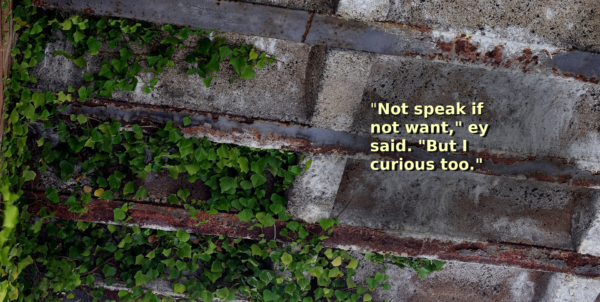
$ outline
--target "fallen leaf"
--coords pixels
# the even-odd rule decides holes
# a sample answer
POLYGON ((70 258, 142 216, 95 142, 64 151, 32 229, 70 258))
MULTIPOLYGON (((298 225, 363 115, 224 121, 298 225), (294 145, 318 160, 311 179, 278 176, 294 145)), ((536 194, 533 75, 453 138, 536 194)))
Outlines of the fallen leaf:
POLYGON ((103 196, 101 195, 104 193, 104 189, 100 188, 98 189, 94 192, 94 195, 97 197, 103 196))

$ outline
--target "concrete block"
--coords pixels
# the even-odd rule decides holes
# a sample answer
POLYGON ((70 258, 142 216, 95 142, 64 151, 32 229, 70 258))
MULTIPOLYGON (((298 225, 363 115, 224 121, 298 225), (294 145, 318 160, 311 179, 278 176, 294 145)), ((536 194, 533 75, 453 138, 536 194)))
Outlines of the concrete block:
POLYGON ((386 0, 376 0, 372 1, 366 0, 340 0, 338 7, 337 14, 344 18, 361 20, 368 21, 381 21, 385 20, 390 8, 390 1, 386 0))
POLYGON ((344 51, 336 49, 328 52, 323 73, 323 77, 318 95, 314 114, 311 120, 311 124, 316 127, 341 131, 347 131, 351 126, 368 79, 372 63, 372 55, 366 53, 351 51, 344 51))
POLYGON ((469 141, 471 150, 485 150, 491 153, 544 156, 571 159, 582 169, 588 169, 592 172, 600 171, 600 121, 597 117, 600 100, 600 90, 597 85, 565 79, 539 77, 534 75, 501 71, 391 56, 379 56, 373 64, 369 81, 366 87, 351 129, 353 133, 369 135, 371 123, 436 123, 447 122, 455 132, 453 137, 446 134, 407 134, 403 128, 400 134, 379 134, 375 136, 381 139, 406 139, 415 143, 420 139, 433 139, 446 142, 452 140, 460 142, 464 139, 469 141), (404 116, 380 115, 369 105, 380 102, 396 105, 407 104, 411 108, 416 105, 466 105, 467 115, 451 116, 431 116, 426 119, 412 114, 404 116), (469 124, 489 124, 489 131, 486 137, 470 134, 467 128, 469 124), (470 115, 472 102, 484 102, 483 115, 470 115), (455 121, 463 121, 463 127, 455 127, 455 121))
POLYGON ((588 228, 594 213, 588 211, 598 196, 596 190, 529 180, 522 180, 463 172, 441 171, 373 171, 370 167, 370 161, 348 159, 331 215, 339 218, 341 223, 401 233, 404 236, 474 241, 490 241, 529 244, 571 250, 577 249, 577 242, 584 230, 588 228), (350 200, 349 206, 340 214, 350 200), (579 219, 573 219, 576 212, 579 219))
POLYGON ((430 1, 404 0, 393 0, 386 20, 400 23, 411 24, 432 28, 436 30, 460 32, 533 44, 552 44, 564 48, 571 48, 595 52, 600 51, 600 19, 598 15, 599 3, 594 0, 574 1, 513 0, 505 1, 487 0, 474 2, 469 0, 447 1, 438 0, 430 1))
POLYGON ((295 183, 291 189, 287 207, 287 211, 292 217, 292 219, 298 219, 310 223, 315 223, 321 218, 328 218, 334 203, 343 172, 346 161, 345 157, 334 155, 312 155, 306 157, 301 164, 302 168, 310 158, 312 163, 309 169, 295 179, 295 183))
MULTIPOLYGON (((372 294, 373 300, 378 302, 386 299, 390 301, 509 301, 521 302, 532 301, 545 301, 540 299, 545 295, 548 283, 553 274, 545 272, 539 272, 528 270, 483 264, 448 261, 442 271, 435 272, 424 278, 419 278, 416 272, 411 269, 401 269, 393 265, 387 265, 387 273, 390 277, 387 282, 392 286, 389 290, 376 289, 372 294)), ((357 285, 366 286, 366 279, 382 269, 384 265, 375 265, 371 261, 365 260, 363 255, 351 251, 352 256, 359 260, 360 266, 356 275, 353 279, 357 285)))
MULTIPOLYGON (((588 228, 581 231, 581 235, 578 244, 578 253, 591 255, 596 256, 600 256, 600 200, 596 200, 594 204, 587 210, 591 213, 593 213, 592 220, 588 224, 588 228)), ((583 214, 576 217, 590 217, 590 214, 584 216, 583 214)))
POLYGON ((600 297, 600 280, 579 277, 563 274, 553 274, 548 283, 548 288, 545 295, 541 301, 558 302, 596 302, 600 297))
MULTIPOLYGON (((258 51, 276 56, 279 61, 264 69, 257 69, 255 78, 251 80, 239 79, 230 84, 229 80, 235 73, 229 64, 223 63, 221 70, 213 80, 210 88, 206 88, 201 78, 195 75, 186 75, 185 71, 191 67, 187 62, 177 62, 176 66, 169 69, 160 76, 156 89, 150 94, 142 93, 143 83, 138 84, 137 89, 131 93, 117 92, 113 93, 114 99, 136 103, 171 106, 172 107, 259 118, 306 123, 312 108, 306 105, 305 100, 306 71, 311 47, 305 44, 267 38, 244 36, 232 34, 223 34, 233 46, 244 43, 254 45, 258 51)), ((65 90, 70 85, 76 87, 85 82, 83 78, 84 72, 93 73, 98 72, 104 59, 110 59, 112 54, 103 54, 89 57, 88 66, 82 69, 76 66, 70 61, 61 56, 52 56, 51 52, 61 49, 71 50, 69 43, 63 39, 48 45, 46 59, 30 72, 40 80, 34 88, 56 91, 65 90)), ((186 54, 184 50, 175 54, 175 59, 184 59, 186 54)), ((193 36, 185 43, 195 45, 197 37, 193 36)), ((151 79, 151 74, 141 73, 141 78, 147 80, 151 79)))

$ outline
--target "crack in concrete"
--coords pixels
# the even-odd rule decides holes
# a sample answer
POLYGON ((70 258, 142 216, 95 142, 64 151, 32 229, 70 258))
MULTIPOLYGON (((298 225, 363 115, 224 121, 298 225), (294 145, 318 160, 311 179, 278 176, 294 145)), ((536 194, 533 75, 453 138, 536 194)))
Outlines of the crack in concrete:
POLYGON ((306 38, 310 30, 315 12, 313 11, 307 23, 307 26, 304 34, 303 35, 301 42, 304 43, 305 43, 306 38))

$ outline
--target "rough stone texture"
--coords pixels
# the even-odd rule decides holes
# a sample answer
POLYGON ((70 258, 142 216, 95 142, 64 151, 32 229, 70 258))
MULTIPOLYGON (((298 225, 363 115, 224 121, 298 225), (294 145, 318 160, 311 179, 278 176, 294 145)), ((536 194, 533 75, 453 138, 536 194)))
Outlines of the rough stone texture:
POLYGON ((292 9, 297 9, 326 14, 334 13, 339 0, 236 0, 242 2, 247 2, 259 4, 276 6, 281 7, 292 9))
POLYGON ((386 0, 377 0, 373 1, 361 0, 341 0, 339 4, 338 9, 336 13, 342 17, 350 19, 356 19, 368 21, 383 21, 387 15, 389 11, 390 7, 390 1, 386 0))
MULTIPOLYGON (((475 1, 469 0, 447 1, 436 0, 432 1, 402 0, 393 0, 386 20, 396 22, 423 26, 445 31, 464 32, 468 34, 483 35, 526 43, 539 44, 547 43, 566 48, 572 47, 576 49, 596 52, 600 51, 600 2, 593 0, 586 0, 580 1, 574 0, 558 1, 536 0, 515 0, 499 1, 493 0, 475 1)), ((345 6, 342 0, 340 7, 345 6)))
POLYGON ((319 91, 314 115, 311 120, 311 124, 316 127, 330 129, 338 131, 347 131, 352 124, 353 118, 356 113, 357 106, 360 102, 362 93, 367 82, 371 67, 372 55, 365 53, 349 51, 336 50, 328 52, 320 91, 319 91))
POLYGON ((571 302, 587 301, 591 302, 596 301, 600 298, 600 280, 590 279, 562 274, 554 274, 550 279, 547 292, 541 301, 562 302, 571 302))
POLYGON ((313 155, 305 158, 301 164, 303 168, 308 160, 312 159, 312 163, 309 169, 296 178, 293 188, 291 189, 287 207, 288 213, 295 219, 299 219, 309 223, 315 223, 321 218, 328 218, 334 203, 343 172, 346 161, 345 157, 334 155, 313 155))
POLYGON ((581 238, 579 242, 577 252, 583 254, 587 254, 596 256, 600 256, 600 202, 597 200, 594 205, 590 212, 595 214, 591 223, 589 223, 589 227, 581 232, 581 238))
MULTIPOLYGON (((401 269, 393 265, 387 265, 387 273, 390 277, 387 281, 392 289, 386 290, 377 289, 372 293, 373 301, 382 302, 386 299, 390 301, 463 301, 467 302, 478 301, 512 301, 516 302, 535 301, 547 301, 541 299, 546 293, 549 280, 553 277, 552 273, 541 272, 483 264, 449 261, 444 266, 442 271, 435 272, 423 279, 419 278, 416 272, 411 269, 401 269)), ((366 286, 366 279, 382 269, 384 265, 376 265, 366 259, 359 253, 351 252, 352 256, 356 258, 360 264, 357 274, 353 279, 357 285, 366 286)))
MULTIPOLYGON (((133 102, 168 106, 252 117, 306 123, 312 108, 308 108, 305 97, 306 71, 310 49, 310 45, 266 38, 224 34, 230 45, 253 44, 258 51, 276 56, 279 61, 263 69, 257 69, 255 78, 251 80, 239 79, 230 84, 229 80, 235 73, 229 64, 224 63, 221 70, 213 80, 210 88, 206 88, 200 77, 186 75, 185 71, 190 68, 188 63, 178 62, 174 68, 170 68, 160 76, 156 89, 150 94, 142 93, 143 85, 140 81, 135 92, 114 92, 115 99, 133 102)), ((89 57, 88 66, 82 69, 75 66, 73 62, 61 56, 54 56, 50 54, 56 50, 72 51, 72 47, 63 39, 49 45, 46 51, 47 58, 30 73, 40 79, 34 88, 57 91, 64 90, 70 85, 76 87, 83 83, 83 73, 87 72, 91 74, 99 71, 103 59, 109 59, 112 54, 103 54, 89 57), (45 76, 53 73, 52 77, 45 76)), ((185 53, 177 53, 175 58, 184 59, 185 53)), ((143 79, 150 80, 150 74, 141 74, 143 79)), ((191 46, 196 42, 192 36, 188 42, 191 46)))
POLYGON ((348 160, 336 198, 332 216, 339 216, 341 224, 346 224, 387 230, 417 237, 509 242, 544 246, 572 250, 577 248, 577 241, 582 229, 589 227, 590 217, 573 218, 575 213, 593 210, 592 202, 598 198, 593 190, 534 181, 527 181, 461 172, 439 171, 418 172, 414 171, 371 171, 370 161, 348 160), (349 200, 353 200, 346 210, 340 215, 349 200))
POLYGON ((391 56, 380 56, 373 65, 369 81, 364 91, 363 97, 353 121, 352 132, 369 136, 372 123, 425 123, 429 124, 447 122, 455 132, 452 137, 447 134, 407 134, 403 126, 400 134, 377 134, 380 139, 405 139, 416 143, 420 139, 433 139, 443 142, 468 140, 472 149, 501 153, 557 157, 577 160, 579 164, 591 169, 590 163, 600 163, 600 117, 599 113, 600 93, 597 85, 563 79, 539 77, 520 73, 513 73, 391 56), (380 103, 395 105, 406 103, 411 109, 416 105, 466 105, 466 115, 424 117, 412 115, 378 115, 377 110, 371 108, 371 103, 380 103), (486 137, 469 133, 468 124, 489 124, 489 131, 486 137), (471 115, 472 102, 484 102, 483 115, 471 115), (463 121, 463 127, 455 127, 455 121, 463 121))

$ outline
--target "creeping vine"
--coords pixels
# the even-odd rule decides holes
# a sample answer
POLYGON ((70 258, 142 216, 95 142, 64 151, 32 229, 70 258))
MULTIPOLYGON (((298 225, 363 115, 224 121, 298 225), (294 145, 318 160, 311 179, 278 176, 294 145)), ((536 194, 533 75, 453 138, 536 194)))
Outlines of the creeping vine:
MULTIPOLYGON (((99 300, 103 295, 103 286, 117 283, 130 289, 118 292, 121 301, 173 301, 172 297, 160 297, 152 291, 151 281, 167 280, 175 293, 182 294, 191 300, 211 301, 215 298, 227 301, 240 296, 253 301, 371 301, 374 289, 390 289, 385 268, 359 286, 353 281, 360 262, 344 250, 324 248, 321 243, 339 222, 335 219, 320 219, 321 232, 312 234, 304 224, 291 220, 286 211, 286 191, 297 176, 310 167, 310 160, 301 168, 302 159, 292 152, 260 149, 215 143, 203 138, 184 135, 181 130, 191 124, 191 117, 186 117, 180 125, 171 121, 146 127, 135 123, 124 124, 114 120, 102 121, 73 113, 72 104, 94 98, 111 98, 114 92, 141 90, 147 94, 156 89, 161 73, 179 64, 185 65, 187 75, 200 77, 207 88, 221 69, 231 67, 235 73, 230 82, 255 78, 255 71, 271 64, 277 59, 246 44, 232 46, 216 31, 153 24, 131 20, 71 14, 32 6, 31 0, 16 2, 8 22, 15 22, 15 45, 10 52, 14 60, 9 76, 3 79, 6 127, 2 141, 0 189, 4 204, 2 212, 3 226, 0 232, 0 301, 60 301, 66 293, 78 288, 99 300), (182 178, 191 183, 199 180, 209 188, 210 198, 203 200, 192 198, 189 190, 181 189, 167 196, 167 202, 186 208, 194 220, 201 211, 210 213, 229 212, 258 228, 273 227, 277 219, 288 223, 276 233, 292 244, 286 244, 262 237, 259 241, 187 233, 183 230, 163 231, 127 225, 132 204, 150 197, 143 180, 151 173, 168 174, 172 179, 182 178), (23 191, 25 184, 43 175, 55 175, 65 186, 47 188, 44 195, 48 202, 66 204, 73 213, 86 213, 92 199, 125 201, 123 206, 114 210, 114 225, 58 219, 44 208, 30 216, 29 206, 36 201, 23 191), (38 79, 30 72, 49 55, 64 57, 80 68, 86 67, 90 57, 106 54, 98 73, 84 73, 83 83, 66 91, 44 91, 34 88, 38 79), (71 51, 59 50, 47 55, 48 44, 64 38, 73 46, 71 51), (183 53, 186 59, 175 59, 183 53)), ((441 269, 445 262, 368 253, 364 258, 375 263, 414 269, 421 278, 441 269)), ((2 0, 2 8, 6 9, 10 0, 2 0)))

